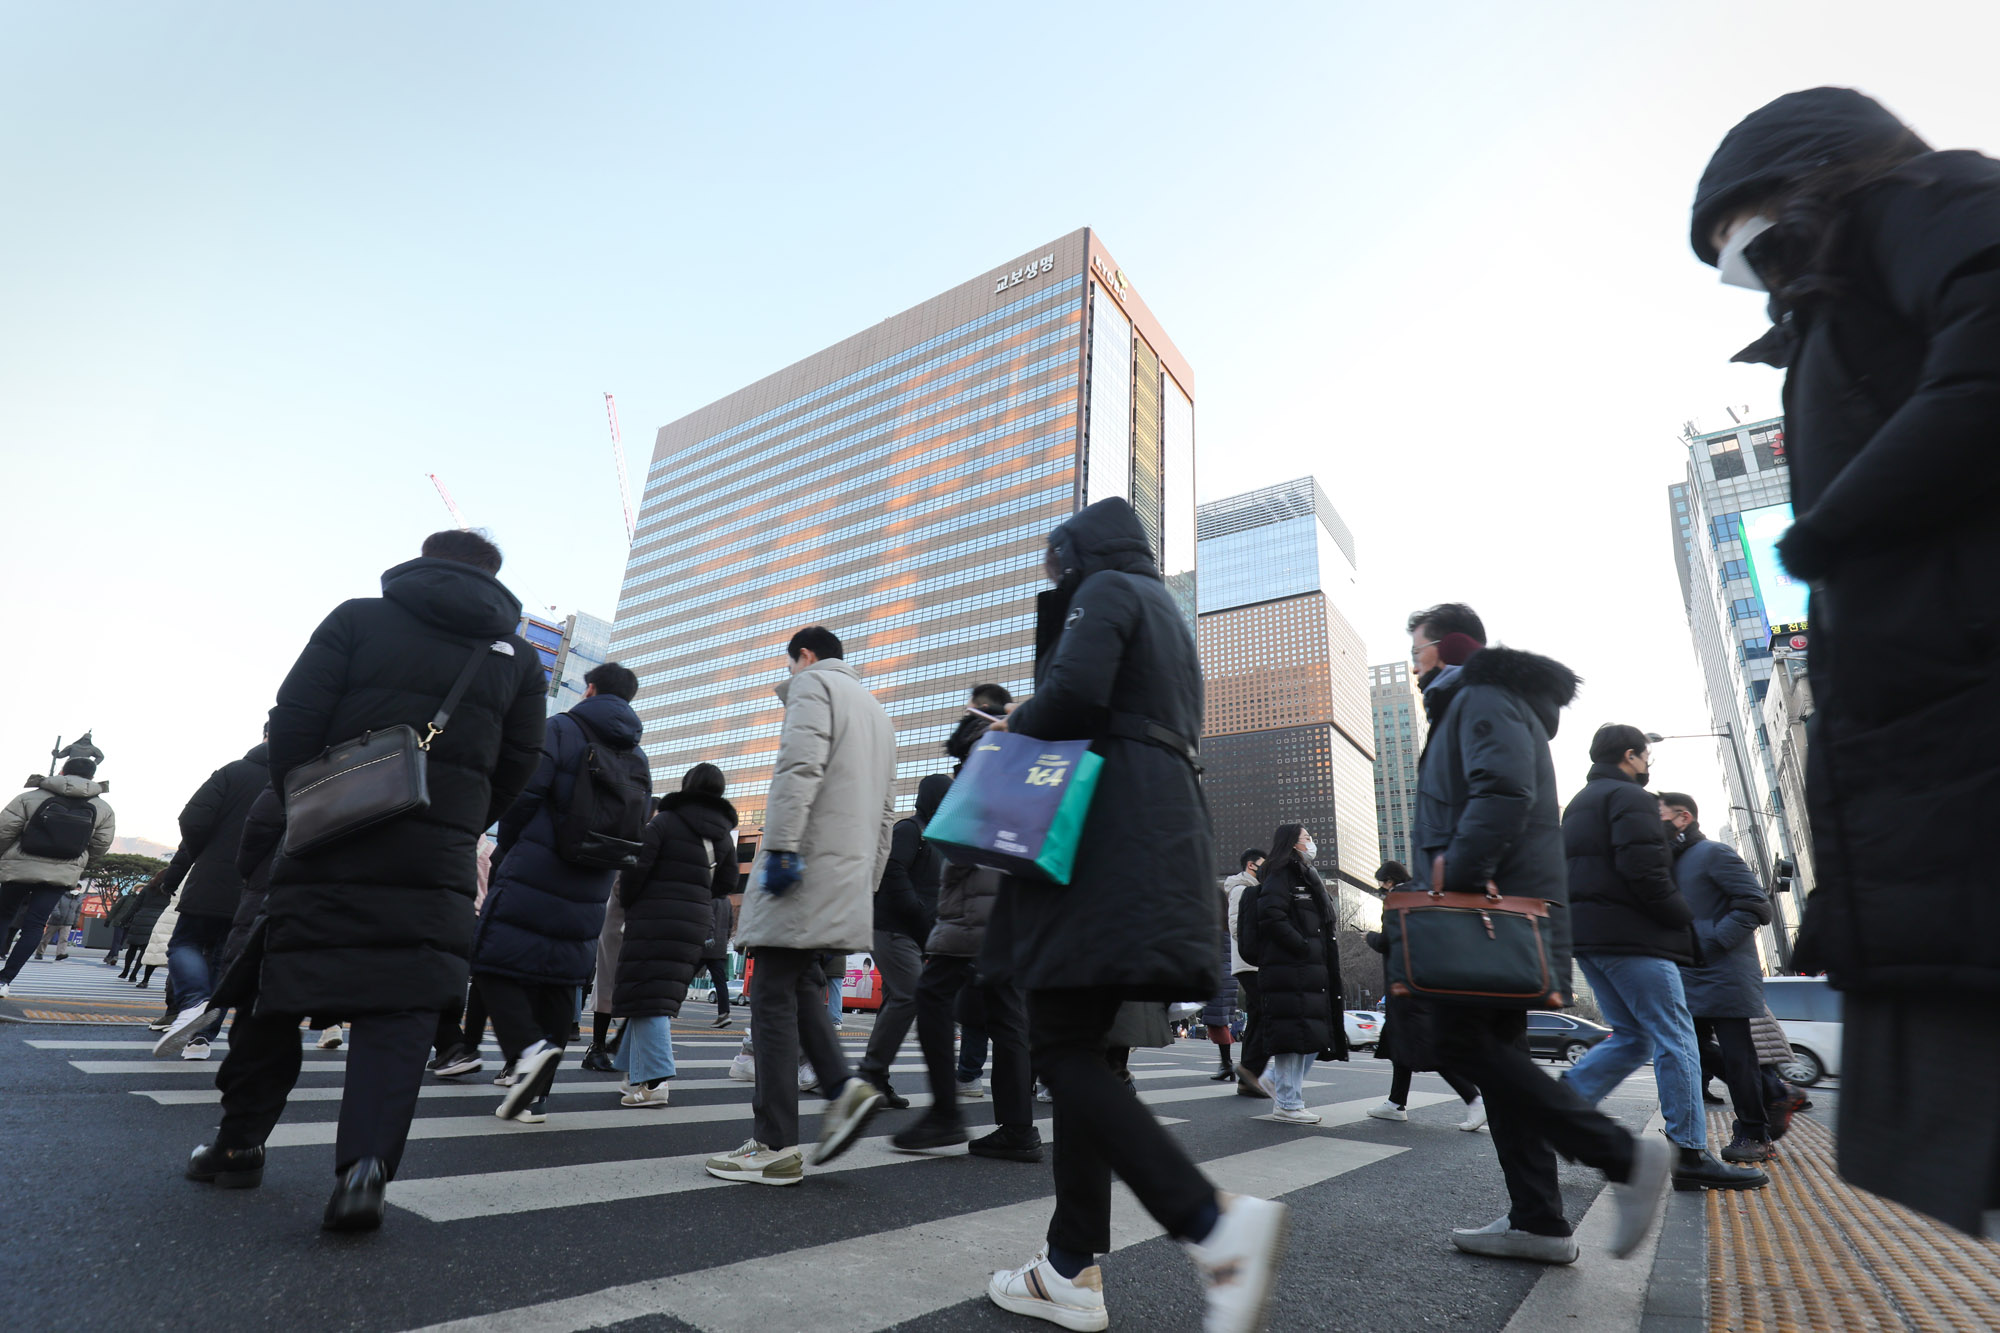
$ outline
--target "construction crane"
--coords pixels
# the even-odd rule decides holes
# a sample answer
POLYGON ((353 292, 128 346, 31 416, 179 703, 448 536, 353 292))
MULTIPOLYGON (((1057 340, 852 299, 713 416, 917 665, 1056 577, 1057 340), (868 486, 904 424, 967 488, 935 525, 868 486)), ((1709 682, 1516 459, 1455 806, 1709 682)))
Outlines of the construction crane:
POLYGON ((614 463, 616 468, 625 527, 629 545, 635 536, 635 520, 614 395, 606 390, 604 397, 609 425, 614 448, 614 463))
POLYGON ((471 526, 464 517, 445 484, 435 473, 426 473, 427 477, 431 480, 453 520, 460 530, 467 530, 471 526))

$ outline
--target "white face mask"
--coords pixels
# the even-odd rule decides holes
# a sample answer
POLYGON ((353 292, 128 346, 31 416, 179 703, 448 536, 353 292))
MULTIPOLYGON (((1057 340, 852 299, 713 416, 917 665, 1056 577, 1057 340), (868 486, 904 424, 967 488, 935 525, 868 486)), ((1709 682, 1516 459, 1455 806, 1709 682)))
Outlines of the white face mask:
POLYGON ((1743 253, 1751 242, 1775 225, 1773 219, 1757 215, 1742 223, 1729 238, 1719 252, 1717 266, 1720 282, 1755 291, 1768 291, 1767 285, 1743 253))
POLYGON ((1308 862, 1317 861, 1317 843, 1309 837, 1304 842, 1304 856, 1308 862))

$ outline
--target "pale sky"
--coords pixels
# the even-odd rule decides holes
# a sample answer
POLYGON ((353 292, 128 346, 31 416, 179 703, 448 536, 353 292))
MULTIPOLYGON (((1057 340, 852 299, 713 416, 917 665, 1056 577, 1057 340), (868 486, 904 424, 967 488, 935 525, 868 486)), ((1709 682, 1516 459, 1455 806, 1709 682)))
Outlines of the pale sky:
MULTIPOLYGON (((1195 369, 1202 499, 1313 473, 1355 531, 1366 586, 1360 627, 1377 662, 1404 654, 1403 614, 1441 598, 1471 601, 1500 641, 1558 656, 1587 679, 1556 746, 1566 787, 1581 782, 1589 731, 1609 719, 1670 733, 1710 729, 1671 561, 1665 485, 1682 473, 1681 423, 1720 428, 1726 404, 1776 410, 1776 372, 1726 363, 1763 325, 1757 296, 1721 287, 1686 247, 1688 202, 1701 167, 1726 128, 1775 94, 1824 82, 1859 86, 1940 146, 2000 151, 2000 9, 1986 3, 1827 3, 1142 5, 679 5, 49 5, 0 2, 0 454, 1 607, 13 641, 0 675, 0 765, 41 772, 52 739, 95 726, 123 833, 173 843, 177 810, 211 769, 252 745, 277 683, 318 619, 450 521, 424 474, 435 470, 508 554, 502 577, 529 605, 612 614, 625 550, 600 394, 617 393, 635 476, 659 425, 1083 224, 1097 228, 1195 369)), ((1704 741, 1657 753, 1656 784, 1719 800, 1718 762, 1704 741)))

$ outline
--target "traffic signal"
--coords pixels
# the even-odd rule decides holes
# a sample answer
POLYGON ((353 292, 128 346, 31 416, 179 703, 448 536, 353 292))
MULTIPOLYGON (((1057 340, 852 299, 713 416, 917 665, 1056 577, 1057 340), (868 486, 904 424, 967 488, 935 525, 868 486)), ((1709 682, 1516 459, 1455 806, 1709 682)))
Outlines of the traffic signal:
POLYGON ((1791 858, 1779 857, 1773 866, 1773 893, 1789 892, 1792 888, 1796 875, 1796 864, 1791 858))

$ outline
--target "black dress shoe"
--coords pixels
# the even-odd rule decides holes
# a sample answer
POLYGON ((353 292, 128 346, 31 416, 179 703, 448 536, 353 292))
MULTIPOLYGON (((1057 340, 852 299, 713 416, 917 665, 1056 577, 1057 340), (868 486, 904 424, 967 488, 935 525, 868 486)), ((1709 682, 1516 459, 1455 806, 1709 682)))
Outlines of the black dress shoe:
POLYGON ((931 1116, 927 1114, 891 1137, 891 1143, 894 1148, 905 1152, 927 1151, 966 1143, 970 1136, 962 1121, 931 1116))
POLYGON ((327 1204, 322 1223, 324 1229, 336 1231, 360 1231, 378 1229, 383 1219, 386 1172, 381 1159, 369 1157, 358 1160, 343 1174, 327 1204))
POLYGON ((882 1109, 891 1110, 907 1109, 910 1105, 908 1099, 901 1096, 894 1091, 888 1078, 885 1076, 866 1080, 869 1084, 882 1094, 884 1100, 882 1109))
POLYGON ((1219 1082, 1219 1083, 1236 1081, 1237 1076, 1234 1068, 1226 1068, 1209 1077, 1209 1081, 1219 1082))
POLYGON ((1002 1126, 990 1133, 968 1142, 968 1152, 976 1156, 1032 1163, 1039 1163, 1043 1157, 1043 1143, 1038 1130, 1033 1127, 1002 1126))
POLYGON ((593 1072, 615 1072, 610 1059, 603 1048, 593 1045, 584 1054, 580 1063, 583 1070, 593 1072))
POLYGON ((265 1162, 265 1149, 261 1145, 247 1148, 229 1149, 205 1143, 195 1149, 190 1158, 185 1171, 186 1178, 203 1183, 211 1183, 223 1188, 251 1188, 260 1184, 265 1162))

